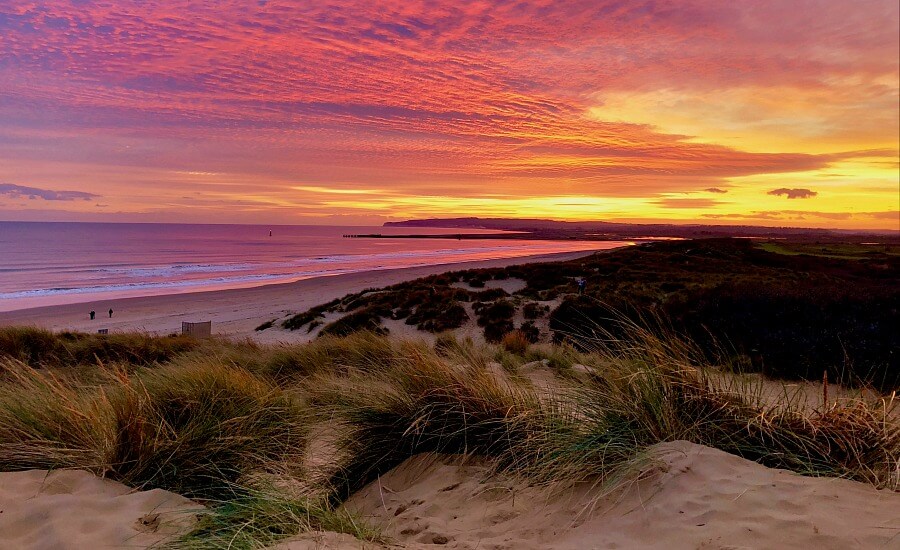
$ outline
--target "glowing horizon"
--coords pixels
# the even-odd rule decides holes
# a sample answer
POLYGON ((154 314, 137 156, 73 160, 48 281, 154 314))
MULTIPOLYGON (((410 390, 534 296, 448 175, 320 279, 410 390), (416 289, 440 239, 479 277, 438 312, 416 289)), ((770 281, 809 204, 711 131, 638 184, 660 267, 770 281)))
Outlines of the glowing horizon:
POLYGON ((80 0, 36 2, 12 0, 0 10, 0 220, 159 221, 233 223, 378 223, 412 218, 474 216, 900 230, 900 9, 895 1, 808 1, 676 2, 579 0, 519 2, 378 2, 226 1, 212 5, 194 0, 155 3, 80 0))

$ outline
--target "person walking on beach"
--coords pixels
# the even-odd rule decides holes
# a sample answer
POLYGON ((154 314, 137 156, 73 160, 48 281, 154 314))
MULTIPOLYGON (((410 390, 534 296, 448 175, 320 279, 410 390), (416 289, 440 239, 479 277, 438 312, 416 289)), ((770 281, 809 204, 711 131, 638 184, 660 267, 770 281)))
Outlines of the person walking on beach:
POLYGON ((95 316, 96 314, 94 310, 91 310, 89 314, 90 315, 90 319, 93 320, 95 319, 95 316))
POLYGON ((111 308, 108 310, 109 318, 112 318, 113 314, 113 309, 111 308))

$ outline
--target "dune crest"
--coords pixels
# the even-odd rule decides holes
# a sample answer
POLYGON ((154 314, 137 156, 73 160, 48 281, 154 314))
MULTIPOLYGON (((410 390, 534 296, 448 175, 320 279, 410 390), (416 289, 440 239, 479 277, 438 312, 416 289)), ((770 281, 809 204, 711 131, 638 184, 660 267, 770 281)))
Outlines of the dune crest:
MULTIPOLYGON (((687 549, 814 548, 818 550, 860 548, 888 548, 900 543, 900 494, 842 479, 805 477, 782 470, 771 469, 715 449, 682 441, 653 446, 654 459, 645 470, 642 479, 615 493, 603 496, 597 489, 573 488, 555 494, 503 477, 490 475, 488 464, 476 462, 460 463, 458 458, 430 455, 414 456, 353 496, 344 506, 383 528, 386 535, 404 548, 419 549, 438 547, 487 550, 552 548, 566 550, 629 548, 687 549)), ((280 550, 316 548, 358 549, 375 547, 343 536, 322 533, 308 535, 277 546, 280 550)))
POLYGON ((146 548, 163 542, 183 532, 192 525, 201 506, 185 497, 163 490, 135 491, 122 484, 97 477, 87 471, 67 470, 30 470, 26 471, 0 473, 0 548, 58 549, 117 548, 146 548))

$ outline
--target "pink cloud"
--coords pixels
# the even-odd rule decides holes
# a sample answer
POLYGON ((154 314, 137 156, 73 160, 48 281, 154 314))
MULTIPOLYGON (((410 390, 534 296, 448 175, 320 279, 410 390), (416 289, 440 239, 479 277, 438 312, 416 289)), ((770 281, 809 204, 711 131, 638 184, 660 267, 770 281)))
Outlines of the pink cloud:
MULTIPOLYGON (((275 192, 299 180, 318 185, 377 185, 410 195, 447 192, 461 197, 493 193, 539 196, 549 187, 578 195, 651 197, 688 188, 723 189, 728 178, 819 169, 862 152, 819 154, 784 152, 754 153, 662 133, 644 125, 592 120, 584 115, 604 90, 689 89, 709 93, 732 86, 794 86, 827 90, 836 81, 853 82, 837 100, 890 96, 873 81, 897 74, 897 2, 878 0, 859 6, 835 1, 799 5, 793 2, 688 0, 672 4, 602 0, 467 3, 449 2, 274 1, 266 2, 174 0, 160 4, 131 1, 107 3, 65 1, 35 2, 14 0, 0 8, 0 118, 0 145, 8 159, 24 164, 50 161, 137 174, 160 165, 177 172, 201 165, 211 171, 241 175, 249 192, 275 192)), ((183 181, 164 184, 176 190, 183 181)))

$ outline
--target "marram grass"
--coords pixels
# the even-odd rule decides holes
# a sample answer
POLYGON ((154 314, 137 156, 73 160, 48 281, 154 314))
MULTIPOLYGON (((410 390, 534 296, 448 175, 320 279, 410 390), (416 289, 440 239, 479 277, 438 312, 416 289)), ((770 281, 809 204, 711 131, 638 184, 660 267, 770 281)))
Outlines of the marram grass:
MULTIPOLYGON (((714 447, 768 465, 808 475, 844 477, 900 491, 900 418, 894 396, 872 394, 808 404, 789 392, 770 391, 774 382, 732 374, 718 365, 708 365, 693 346, 666 332, 627 325, 616 335, 598 333, 593 349, 577 351, 565 346, 491 346, 440 336, 435 348, 367 334, 320 339, 308 345, 271 347, 215 340, 191 344, 164 360, 124 362, 97 356, 73 369, 58 357, 47 363, 33 360, 33 338, 27 355, 15 348, 15 339, 0 333, 7 346, 0 358, 0 470, 79 468, 141 488, 164 488, 198 499, 209 510, 177 545, 189 548, 256 548, 308 530, 334 530, 377 541, 379 532, 342 511, 340 504, 356 490, 409 457, 424 452, 485 457, 500 471, 545 484, 616 482, 647 456, 648 447, 663 441, 684 440, 714 447), (538 392, 524 373, 542 363, 553 383, 538 392)), ((123 336, 116 358, 169 344, 123 336)), ((70 336, 39 333, 52 347, 70 336)))

